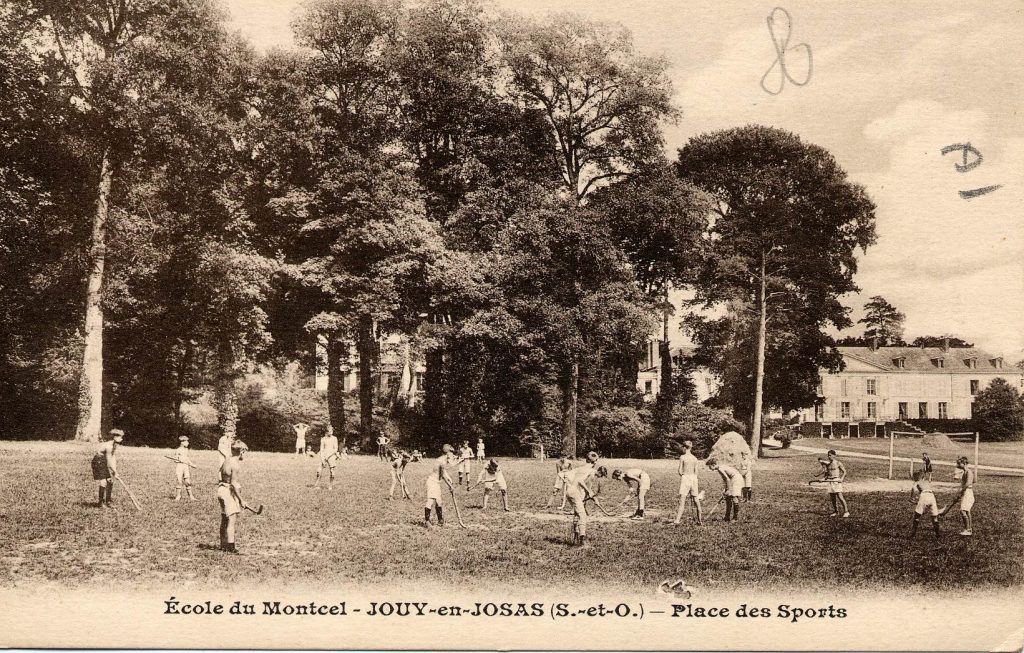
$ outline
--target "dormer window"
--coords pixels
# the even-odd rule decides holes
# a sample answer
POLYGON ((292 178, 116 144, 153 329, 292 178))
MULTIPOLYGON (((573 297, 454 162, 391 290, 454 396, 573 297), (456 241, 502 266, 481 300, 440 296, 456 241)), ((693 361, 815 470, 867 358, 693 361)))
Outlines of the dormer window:
POLYGON ((893 358, 893 364, 895 368, 900 369, 905 369, 905 358, 903 357, 893 358))
POLYGON ((977 369, 977 358, 968 358, 964 360, 965 365, 970 369, 977 369))
POLYGON ((992 366, 997 369, 1002 369, 1003 365, 1003 360, 1000 356, 996 358, 990 359, 992 366))
POLYGON ((944 359, 942 358, 935 358, 931 360, 933 364, 936 368, 944 368, 944 359))

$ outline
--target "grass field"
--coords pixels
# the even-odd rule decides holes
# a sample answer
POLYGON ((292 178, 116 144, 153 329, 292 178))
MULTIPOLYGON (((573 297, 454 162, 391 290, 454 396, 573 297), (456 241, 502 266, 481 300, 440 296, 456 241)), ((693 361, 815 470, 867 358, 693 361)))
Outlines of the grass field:
MULTIPOLYGON (((740 523, 723 524, 720 509, 713 522, 699 528, 665 523, 675 512, 678 483, 674 461, 605 461, 610 466, 639 465, 649 470, 655 481, 649 497, 649 520, 601 522, 591 526, 593 548, 583 551, 567 546, 569 517, 537 515, 551 490, 553 463, 530 460, 502 460, 514 512, 504 513, 495 499, 484 514, 479 508, 482 491, 458 494, 469 529, 459 529, 449 503, 445 529, 421 527, 424 463, 411 464, 407 475, 415 501, 387 501, 388 467, 371 456, 351 457, 339 466, 342 476, 333 491, 312 489, 315 461, 282 454, 251 452, 244 462, 243 488, 249 501, 266 503, 265 515, 243 517, 238 540, 244 564, 224 564, 228 555, 215 550, 219 515, 213 491, 218 455, 210 451, 193 451, 198 502, 173 502, 173 463, 163 458, 167 450, 123 447, 119 452, 120 471, 146 509, 137 513, 119 485, 115 490, 113 511, 98 509, 88 464, 93 448, 71 443, 0 443, 4 500, 0 512, 0 587, 53 583, 69 587, 140 582, 184 588, 219 587, 230 581, 266 584, 289 581, 328 586, 336 582, 436 581, 453 584, 520 583, 555 587, 584 578, 624 590, 650 589, 666 578, 683 577, 707 589, 889 589, 943 590, 963 586, 993 589, 1020 586, 1024 580, 1024 540, 1021 536, 1024 478, 983 475, 977 489, 974 538, 957 537, 960 525, 954 509, 943 522, 943 537, 937 545, 925 527, 914 542, 907 539, 913 505, 907 491, 849 493, 851 519, 827 518, 826 494, 806 484, 818 470, 814 455, 790 451, 772 452, 755 467, 755 503, 742 505, 740 523)), ((848 458, 849 479, 884 477, 886 462, 848 458)), ((700 479, 710 498, 719 495, 721 483, 705 469, 700 479)), ((623 484, 606 480, 605 494, 618 498, 625 494, 623 484)), ((950 490, 942 489, 939 504, 950 499, 950 490)))
MULTIPOLYGON (((926 450, 933 461, 944 461, 955 462, 956 458, 962 455, 967 455, 973 466, 975 455, 973 442, 954 441, 949 449, 924 446, 921 438, 900 437, 893 440, 893 452, 896 457, 912 458, 917 461, 919 467, 921 454, 926 450)), ((794 441, 794 444, 827 450, 831 449, 888 456, 890 443, 887 438, 853 438, 841 439, 804 438, 794 441)), ((1008 468, 1024 469, 1024 442, 984 442, 979 445, 979 464, 1008 468)), ((908 463, 903 463, 899 470, 902 475, 909 471, 908 463)))

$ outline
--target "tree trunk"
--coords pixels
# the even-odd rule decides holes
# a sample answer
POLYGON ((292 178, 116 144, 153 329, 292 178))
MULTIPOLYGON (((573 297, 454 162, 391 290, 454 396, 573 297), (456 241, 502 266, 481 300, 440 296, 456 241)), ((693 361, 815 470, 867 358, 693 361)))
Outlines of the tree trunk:
POLYGON ((236 377, 236 363, 233 344, 228 338, 223 338, 218 345, 218 360, 217 381, 215 395, 215 402, 218 413, 218 424, 222 435, 236 437, 239 412, 235 385, 236 377))
POLYGON ((423 395, 423 407, 427 432, 433 437, 446 441, 448 429, 445 417, 445 395, 443 382, 444 368, 444 350, 442 346, 438 346, 427 351, 425 355, 425 367, 423 395))
POLYGON ((357 331, 357 343, 359 358, 359 388, 360 410, 360 433, 362 438, 367 441, 372 440, 373 432, 373 405, 374 391, 373 374, 376 357, 376 348, 377 344, 373 332, 373 321, 368 315, 359 319, 357 331))
POLYGON ((751 418, 752 425, 749 440, 752 455, 756 458, 760 455, 764 371, 766 343, 766 315, 767 311, 766 284, 766 271, 765 258, 762 253, 760 268, 760 283, 757 300, 759 324, 758 328, 757 361, 755 376, 755 391, 753 411, 751 418))
POLYGON ((343 361, 347 359, 349 350, 349 343, 333 335, 328 339, 327 352, 327 402, 329 422, 332 430, 339 440, 339 446, 343 448, 346 444, 346 419, 344 401, 344 373, 340 368, 343 361))
POLYGON ((563 428, 563 455, 571 458, 577 455, 577 435, 576 428, 579 370, 579 363, 574 360, 563 366, 561 384, 563 428))
POLYGON ((193 345, 191 340, 186 340, 184 344, 183 351, 178 363, 175 381, 175 394, 173 398, 173 416, 176 433, 180 431, 183 422, 182 409, 184 398, 184 389, 188 371, 192 363, 193 351, 193 345))
POLYGON ((113 174, 110 150, 105 149, 102 157, 96 204, 92 226, 90 257, 90 266, 87 282, 84 330, 84 349, 79 388, 79 413, 75 440, 97 442, 101 436, 103 386, 103 310, 102 306, 105 257, 105 236, 113 174))

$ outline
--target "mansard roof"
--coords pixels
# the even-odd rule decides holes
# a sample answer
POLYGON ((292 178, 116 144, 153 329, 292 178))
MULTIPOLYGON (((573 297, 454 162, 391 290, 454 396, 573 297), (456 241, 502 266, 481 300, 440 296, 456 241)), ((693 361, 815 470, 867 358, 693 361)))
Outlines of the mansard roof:
POLYGON ((921 347, 903 346, 880 347, 876 349, 864 346, 838 346, 838 350, 842 355, 888 371, 899 372, 964 373, 989 372, 987 373, 1013 372, 1004 361, 1001 369, 996 366, 996 361, 1002 361, 1002 357, 996 356, 976 347, 964 348, 921 347), (903 367, 899 368, 894 362, 898 359, 903 359, 903 367), (940 358, 944 365, 940 368, 933 362, 940 358), (970 359, 976 360, 976 367, 970 367, 970 359))

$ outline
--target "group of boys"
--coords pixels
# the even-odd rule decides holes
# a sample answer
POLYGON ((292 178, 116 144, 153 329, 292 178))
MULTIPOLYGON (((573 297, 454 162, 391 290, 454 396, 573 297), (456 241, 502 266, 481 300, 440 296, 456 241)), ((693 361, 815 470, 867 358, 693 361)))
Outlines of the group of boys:
POLYGON ((915 538, 920 520, 926 511, 930 513, 934 535, 937 539, 940 533, 939 519, 947 513, 958 500, 960 504, 960 514, 963 527, 960 536, 973 536, 973 528, 971 510, 975 501, 973 487, 976 480, 976 473, 970 466, 967 456, 958 457, 956 464, 960 483, 957 494, 945 508, 940 509, 934 492, 931 486, 931 463, 926 454, 922 458, 924 463, 923 468, 913 474, 914 483, 911 490, 911 497, 916 499, 910 539, 915 538))

